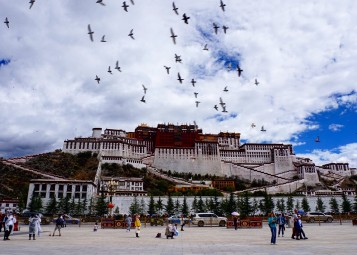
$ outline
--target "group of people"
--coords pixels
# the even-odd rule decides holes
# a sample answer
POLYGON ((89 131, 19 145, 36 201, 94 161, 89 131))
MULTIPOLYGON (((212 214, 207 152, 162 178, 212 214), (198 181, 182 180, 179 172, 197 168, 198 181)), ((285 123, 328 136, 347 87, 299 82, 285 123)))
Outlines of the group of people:
MULTIPOLYGON (((274 212, 271 212, 268 219, 268 224, 270 228, 271 232, 271 244, 276 244, 276 236, 280 237, 280 232, 283 238, 284 237, 285 225, 288 223, 285 215, 282 213, 277 216, 276 216, 274 212), (277 225, 278 227, 278 234, 277 231, 277 225)), ((292 234, 291 238, 294 239, 299 240, 304 239, 308 239, 305 234, 303 228, 302 220, 301 219, 301 215, 298 215, 296 212, 291 216, 289 224, 291 226, 292 230, 292 234)))
POLYGON ((41 216, 38 214, 31 214, 30 218, 29 219, 29 240, 36 240, 36 233, 39 237, 42 231, 41 224, 41 216))
POLYGON ((17 220, 13 212, 9 211, 4 214, 0 215, 2 219, 0 223, 1 227, 0 228, 0 233, 4 228, 4 236, 3 240, 6 241, 6 240, 10 240, 9 236, 13 230, 14 225, 17 221, 17 220))
MULTIPOLYGON (((135 233, 137 238, 139 238, 139 235, 141 230, 141 226, 140 215, 138 214, 134 216, 135 218, 134 224, 136 232, 135 230, 135 233)), ((132 223, 132 218, 130 214, 129 215, 125 217, 125 221, 127 225, 127 232, 130 232, 132 223)))

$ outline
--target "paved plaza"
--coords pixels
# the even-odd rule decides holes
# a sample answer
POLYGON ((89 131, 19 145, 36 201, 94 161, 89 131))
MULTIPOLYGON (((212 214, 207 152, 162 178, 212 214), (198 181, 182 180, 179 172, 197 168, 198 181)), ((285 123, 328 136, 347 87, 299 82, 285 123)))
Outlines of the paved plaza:
POLYGON ((357 226, 353 226, 350 221, 341 225, 337 222, 329 224, 304 224, 304 228, 309 240, 297 240, 291 239, 291 229, 287 227, 285 237, 277 238, 277 245, 270 245, 270 230, 265 222, 262 229, 241 229, 237 230, 217 227, 207 227, 201 228, 193 226, 185 227, 185 231, 173 240, 166 240, 164 227, 143 227, 139 238, 135 238, 135 231, 127 232, 123 229, 99 229, 98 232, 93 232, 92 225, 68 225, 62 231, 62 236, 49 236, 55 225, 48 225, 42 226, 44 231, 36 240, 28 240, 28 226, 22 225, 20 231, 16 232, 11 236, 9 241, 2 241, 3 232, 1 233, 0 254, 15 255, 39 254, 50 255, 83 254, 87 255, 102 254, 177 254, 282 254, 297 254, 301 255, 308 254, 320 255, 336 254, 341 255, 346 254, 357 254, 357 226), (162 238, 154 238, 158 232, 162 232, 162 238))

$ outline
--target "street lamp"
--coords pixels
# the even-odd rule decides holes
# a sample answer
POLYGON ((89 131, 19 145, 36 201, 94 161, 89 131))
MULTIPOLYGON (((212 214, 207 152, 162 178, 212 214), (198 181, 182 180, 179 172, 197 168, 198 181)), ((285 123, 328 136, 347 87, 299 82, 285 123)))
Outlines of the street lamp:
POLYGON ((110 209, 109 213, 112 218, 112 210, 114 206, 113 202, 112 204, 112 199, 114 192, 115 194, 115 189, 116 183, 113 179, 112 177, 111 179, 108 183, 107 185, 108 189, 108 192, 110 197, 110 201, 108 205, 109 211, 110 209))

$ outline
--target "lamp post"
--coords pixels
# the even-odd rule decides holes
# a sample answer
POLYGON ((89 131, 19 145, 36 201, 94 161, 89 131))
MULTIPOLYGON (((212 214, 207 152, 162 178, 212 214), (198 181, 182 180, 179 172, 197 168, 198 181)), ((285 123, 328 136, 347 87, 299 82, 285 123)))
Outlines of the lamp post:
POLYGON ((114 205, 112 202, 112 199, 115 189, 116 182, 115 182, 112 177, 111 179, 108 183, 108 190, 110 201, 108 205, 109 211, 110 216, 112 217, 112 212, 114 205))

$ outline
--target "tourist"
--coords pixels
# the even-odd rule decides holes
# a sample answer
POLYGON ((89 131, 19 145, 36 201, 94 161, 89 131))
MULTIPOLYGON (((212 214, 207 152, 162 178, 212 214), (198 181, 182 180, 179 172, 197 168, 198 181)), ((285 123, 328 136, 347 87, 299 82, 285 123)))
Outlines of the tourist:
POLYGON ((278 238, 280 235, 280 233, 282 233, 282 237, 284 237, 284 234, 286 221, 284 213, 281 213, 277 219, 278 227, 278 238))
POLYGON ((3 214, 0 210, 0 231, 1 233, 4 225, 3 219, 4 221, 5 214, 3 214))
POLYGON ((233 224, 236 231, 238 228, 238 218, 235 214, 233 217, 233 224))
POLYGON ((139 235, 141 228, 140 215, 136 215, 135 223, 133 224, 135 224, 136 232, 136 237, 139 238, 139 235))
POLYGON ((59 234, 60 237, 61 235, 61 229, 64 224, 64 220, 62 216, 62 215, 59 214, 58 217, 55 222, 56 225, 52 235, 53 237, 55 234, 56 230, 58 230, 59 234))
POLYGON ((294 235, 296 238, 296 240, 300 240, 301 230, 301 220, 299 220, 299 216, 302 217, 299 215, 300 216, 296 215, 298 216, 294 217, 294 235))
POLYGON ((301 219, 301 215, 298 215, 298 220, 300 228, 300 236, 299 234, 300 239, 308 239, 305 234, 303 228, 302 220, 301 219))
POLYGON ((35 239, 36 241, 35 237, 38 230, 38 222, 39 218, 36 215, 32 214, 31 215, 29 219, 29 239, 30 241, 32 236, 34 241, 35 239))
POLYGON ((13 227, 16 222, 16 217, 13 216, 12 212, 10 212, 6 217, 5 215, 4 222, 4 230, 5 228, 4 240, 10 240, 9 237, 13 229, 13 227))
POLYGON ((172 224, 168 224, 165 230, 165 234, 168 240, 169 237, 171 237, 171 239, 175 238, 173 237, 175 233, 174 226, 172 224))
POLYGON ((41 223, 42 219, 41 221, 41 216, 42 215, 38 214, 36 215, 38 219, 37 224, 37 234, 39 238, 40 236, 40 234, 42 231, 41 223))
POLYGON ((125 221, 127 225, 127 232, 131 230, 132 219, 130 213, 125 219, 125 221))
POLYGON ((180 222, 181 226, 181 231, 184 231, 183 227, 184 227, 186 223, 185 220, 184 216, 182 213, 180 222))
POLYGON ((289 222, 290 227, 291 225, 292 230, 292 234, 291 238, 294 239, 295 239, 295 222, 297 219, 297 214, 294 214, 290 217, 289 222))
POLYGON ((271 232, 271 244, 276 244, 276 227, 277 219, 274 212, 271 212, 270 215, 269 219, 268 217, 268 222, 271 232))
POLYGON ((95 232, 97 232, 98 228, 98 223, 96 220, 93 230, 95 232))

